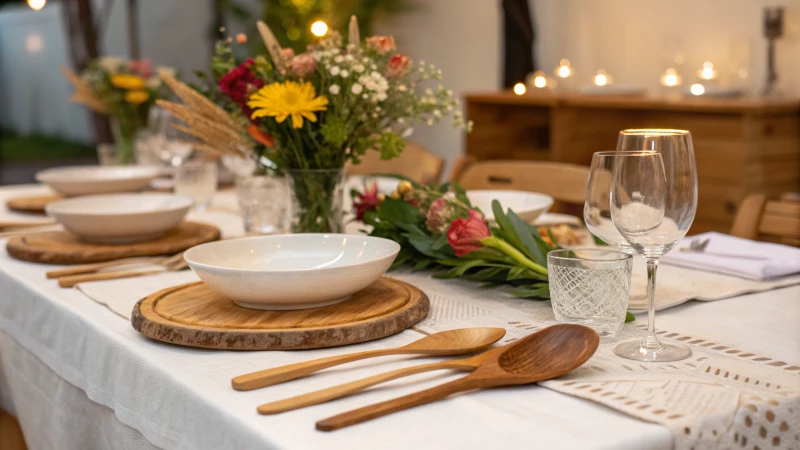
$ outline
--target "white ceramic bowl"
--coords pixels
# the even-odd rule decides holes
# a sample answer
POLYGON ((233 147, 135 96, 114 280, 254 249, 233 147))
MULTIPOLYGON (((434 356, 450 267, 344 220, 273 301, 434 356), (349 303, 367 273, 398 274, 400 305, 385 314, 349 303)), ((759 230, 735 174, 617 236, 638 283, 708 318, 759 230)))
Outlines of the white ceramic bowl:
POLYGON ((510 209, 526 222, 531 223, 539 216, 549 210, 553 203, 553 198, 548 195, 524 191, 504 190, 468 190, 467 195, 472 205, 478 208, 485 214, 485 218, 490 222, 494 222, 494 216, 492 210, 492 200, 498 200, 504 211, 510 209))
POLYGON ((213 242, 200 245, 186 251, 184 257, 188 264, 209 288, 230 298, 243 307, 270 310, 290 310, 320 307, 340 302, 376 281, 390 267, 401 247, 394 241, 368 236, 335 234, 289 234, 287 235, 260 236, 213 242))
POLYGON ((142 193, 140 194, 106 194, 86 196, 66 199, 50 203, 46 207, 46 212, 62 225, 68 231, 87 241, 102 243, 123 243, 143 241, 158 238, 168 230, 178 225, 183 219, 192 205, 192 201, 189 197, 158 193, 142 193))
POLYGON ((146 188, 159 173, 159 167, 147 166, 74 166, 49 169, 37 172, 36 180, 47 185, 62 195, 67 196, 129 192, 139 191, 146 188))

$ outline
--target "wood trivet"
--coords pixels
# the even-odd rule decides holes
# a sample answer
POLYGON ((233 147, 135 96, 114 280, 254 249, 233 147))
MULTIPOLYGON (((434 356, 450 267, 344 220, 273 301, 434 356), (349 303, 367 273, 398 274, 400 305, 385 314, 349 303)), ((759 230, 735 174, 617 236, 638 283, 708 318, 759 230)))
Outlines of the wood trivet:
POLYGON ((35 262, 55 264, 81 264, 101 262, 131 257, 168 255, 180 252, 199 244, 220 239, 220 231, 216 226, 195 222, 186 222, 170 230, 163 237, 150 241, 117 245, 87 243, 78 239, 75 235, 63 230, 57 231, 35 232, 10 238, 7 243, 7 252, 14 258, 35 262))
POLYGON ((288 350, 324 348, 364 342, 388 336, 402 331, 423 319, 429 311, 429 301, 426 295, 414 286, 394 279, 383 277, 344 302, 319 308, 287 311, 266 311, 241 307, 228 298, 211 290, 201 281, 162 290, 139 301, 133 309, 132 326, 144 335, 157 340, 185 346, 235 350, 288 350))

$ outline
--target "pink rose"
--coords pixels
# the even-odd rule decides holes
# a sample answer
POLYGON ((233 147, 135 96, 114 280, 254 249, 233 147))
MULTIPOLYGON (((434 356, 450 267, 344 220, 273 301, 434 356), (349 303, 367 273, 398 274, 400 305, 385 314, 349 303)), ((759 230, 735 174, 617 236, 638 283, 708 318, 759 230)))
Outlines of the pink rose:
POLYGON ((369 47, 375 49, 378 53, 382 55, 396 50, 396 46, 393 37, 388 36, 374 36, 366 38, 366 41, 369 47))
POLYGON ((456 219, 451 223, 447 232, 448 243, 453 249, 456 256, 460 257, 479 249, 484 246, 481 240, 492 235, 481 213, 475 210, 469 210, 469 217, 456 219))
POLYGON ((149 78, 152 74, 152 62, 148 59, 142 59, 140 60, 132 60, 129 62, 129 66, 132 72, 137 73, 145 78, 149 78))
POLYGON ((290 64, 291 70, 298 77, 302 78, 314 72, 316 67, 316 62, 315 58, 311 54, 303 53, 296 56, 292 59, 290 64))
POLYGON ((400 54, 395 54, 389 59, 385 70, 385 74, 387 78, 393 78, 401 76, 405 74, 408 69, 410 63, 410 59, 406 55, 400 54))
POLYGON ((434 233, 442 233, 446 231, 450 225, 448 221, 450 217, 454 214, 454 209, 448 203, 447 199, 440 197, 432 202, 428 210, 425 225, 428 230, 434 233))

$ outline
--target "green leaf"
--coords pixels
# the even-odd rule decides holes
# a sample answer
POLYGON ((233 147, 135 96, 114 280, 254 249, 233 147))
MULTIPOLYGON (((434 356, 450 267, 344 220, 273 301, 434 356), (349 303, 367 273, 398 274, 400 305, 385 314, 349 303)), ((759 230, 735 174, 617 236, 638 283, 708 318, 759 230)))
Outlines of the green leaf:
POLYGON ((626 312, 626 314, 625 323, 629 323, 635 321, 635 317, 632 313, 628 312, 626 312))
POLYGON ((535 298, 544 300, 550 298, 549 285, 550 284, 542 283, 529 287, 525 287, 516 289, 511 291, 511 295, 520 298, 535 298))
POLYGON ((523 249, 523 245, 517 236, 512 225, 507 217, 504 213, 498 200, 492 200, 492 209, 495 221, 498 225, 501 233, 501 237, 505 239, 511 245, 518 249, 523 249))
POLYGON ((510 208, 508 211, 508 219, 516 234, 523 246, 522 251, 535 262, 541 265, 545 265, 546 257, 546 253, 543 254, 532 233, 529 224, 518 217, 510 208))
POLYGON ((447 235, 444 233, 440 235, 439 236, 433 244, 432 247, 433 250, 440 250, 444 248, 445 247, 449 246, 447 235))
POLYGON ((416 262, 412 268, 412 271, 417 272, 425 269, 435 261, 431 259, 421 259, 416 262))
POLYGON ((380 204, 379 211, 381 217, 401 228, 405 228, 410 226, 418 229, 418 225, 424 222, 425 218, 417 208, 404 201, 387 198, 380 204))

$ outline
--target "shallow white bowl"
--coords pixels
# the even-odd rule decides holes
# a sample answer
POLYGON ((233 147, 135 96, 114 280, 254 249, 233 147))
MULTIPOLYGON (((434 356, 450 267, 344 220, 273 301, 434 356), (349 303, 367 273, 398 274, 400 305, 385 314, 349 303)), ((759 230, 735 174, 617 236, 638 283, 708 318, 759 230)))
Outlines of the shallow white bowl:
POLYGON ((46 212, 62 225, 68 231, 87 241, 103 243, 122 243, 143 241, 157 238, 180 223, 192 205, 192 201, 189 197, 158 193, 142 193, 140 194, 106 194, 86 196, 66 199, 50 203, 46 207, 46 212))
POLYGON ((72 166, 44 170, 36 173, 36 180, 47 185, 62 195, 67 196, 129 192, 139 191, 149 186, 151 182, 159 173, 159 168, 151 166, 72 166))
POLYGON ((390 267, 401 247, 394 241, 368 236, 333 234, 290 234, 252 237, 206 243, 187 250, 184 255, 185 260, 198 276, 209 288, 230 298, 243 307, 270 310, 290 310, 320 307, 340 302, 376 281, 390 267))
POLYGON ((523 220, 530 223, 542 214, 548 211, 553 203, 553 198, 548 195, 524 191, 506 190, 469 190, 466 193, 472 205, 478 208, 485 214, 485 218, 490 222, 494 222, 494 215, 492 209, 492 201, 498 199, 505 213, 509 208, 523 220))

